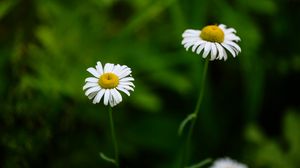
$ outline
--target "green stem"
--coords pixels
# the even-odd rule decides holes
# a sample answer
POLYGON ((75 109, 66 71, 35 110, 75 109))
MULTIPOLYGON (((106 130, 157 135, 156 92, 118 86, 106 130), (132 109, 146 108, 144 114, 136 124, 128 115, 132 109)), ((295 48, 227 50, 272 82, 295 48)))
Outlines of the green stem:
POLYGON ((115 155, 116 167, 119 168, 119 158, 118 147, 116 137, 114 125, 112 111, 112 107, 109 107, 109 115, 110 121, 111 133, 113 142, 115 155))
POLYGON ((196 117, 192 120, 189 128, 186 142, 185 147, 183 151, 183 166, 180 167, 185 167, 188 161, 189 157, 191 139, 194 127, 197 119, 197 115, 199 111, 200 107, 201 104, 203 99, 205 87, 205 84, 207 72, 208 67, 209 59, 206 59, 203 70, 202 78, 201 82, 201 86, 199 95, 195 109, 193 113, 196 117))

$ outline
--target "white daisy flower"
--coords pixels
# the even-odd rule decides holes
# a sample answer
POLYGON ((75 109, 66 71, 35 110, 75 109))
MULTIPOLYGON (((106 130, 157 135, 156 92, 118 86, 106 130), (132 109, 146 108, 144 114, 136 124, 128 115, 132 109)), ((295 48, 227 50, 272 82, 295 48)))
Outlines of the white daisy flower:
POLYGON ((219 25, 210 25, 206 26, 201 30, 197 30, 189 29, 185 30, 183 34, 182 35, 183 38, 182 43, 186 49, 187 50, 191 47, 192 47, 192 51, 198 53, 196 54, 200 54, 202 50, 203 52, 203 58, 206 58, 211 52, 210 57, 211 55, 210 60, 214 60, 217 59, 222 60, 222 59, 226 60, 227 58, 227 54, 225 50, 225 49, 231 53, 233 57, 237 56, 240 51, 241 53, 241 48, 237 44, 236 42, 240 41, 240 39, 236 34, 235 36, 236 30, 233 28, 226 28, 225 24, 221 24, 219 25))
POLYGON ((210 168, 248 168, 247 165, 243 164, 229 158, 220 158, 222 159, 217 159, 210 168))
POLYGON ((83 86, 83 90, 85 90, 85 94, 89 99, 93 99, 93 104, 99 103, 103 96, 104 105, 109 105, 113 107, 118 104, 122 101, 122 97, 119 91, 121 91, 130 96, 129 90, 134 91, 134 84, 131 82, 135 80, 131 75, 131 69, 124 65, 118 65, 120 64, 115 65, 110 63, 105 64, 103 69, 101 62, 97 62, 96 68, 91 67, 86 70, 91 73, 95 77, 89 77, 85 79, 86 84, 83 86))

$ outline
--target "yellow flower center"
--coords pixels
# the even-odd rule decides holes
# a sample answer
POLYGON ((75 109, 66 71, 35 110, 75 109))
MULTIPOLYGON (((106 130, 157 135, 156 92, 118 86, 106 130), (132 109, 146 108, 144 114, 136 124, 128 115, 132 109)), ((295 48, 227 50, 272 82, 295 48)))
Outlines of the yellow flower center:
POLYGON ((209 26, 205 26, 202 30, 200 36, 202 39, 207 41, 214 42, 222 43, 224 40, 224 33, 218 26, 214 25, 207 25, 209 26))
POLYGON ((98 84, 103 88, 107 89, 111 89, 117 87, 119 83, 119 79, 118 76, 113 73, 105 73, 101 75, 98 81, 98 84))

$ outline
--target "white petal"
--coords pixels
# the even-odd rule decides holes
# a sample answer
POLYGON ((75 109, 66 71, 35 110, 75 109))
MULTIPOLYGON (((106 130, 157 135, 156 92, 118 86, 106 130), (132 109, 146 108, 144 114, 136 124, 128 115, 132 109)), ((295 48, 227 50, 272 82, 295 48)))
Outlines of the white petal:
POLYGON ((103 73, 103 69, 102 65, 100 61, 98 61, 96 67, 97 70, 100 75, 104 74, 103 73))
POLYGON ((219 27, 225 29, 226 29, 226 25, 222 24, 220 24, 219 27))
POLYGON ((202 32, 198 30, 188 29, 187 31, 186 29, 182 35, 182 37, 191 37, 195 36, 200 35, 200 32, 202 32))
POLYGON ((131 69, 129 69, 124 71, 119 75, 119 79, 121 79, 127 76, 131 73, 131 69))
POLYGON ((86 90, 85 95, 87 96, 92 93, 95 92, 99 91, 100 90, 102 89, 98 86, 94 86, 96 87, 92 87, 86 90))
POLYGON ((187 52, 189 48, 195 44, 195 41, 191 41, 187 43, 184 45, 184 49, 185 47, 187 52))
POLYGON ((104 96, 104 105, 108 105, 109 100, 110 96, 111 92, 110 94, 110 89, 106 89, 104 96))
POLYGON ((113 72, 113 71, 115 67, 114 63, 113 65, 112 63, 111 67, 108 72, 113 72))
POLYGON ((204 43, 203 43, 197 48, 197 52, 195 53, 199 54, 201 53, 201 52, 204 48, 207 42, 204 43))
POLYGON ((128 68, 129 70, 130 68, 125 65, 122 65, 120 70, 122 71, 128 68))
POLYGON ((221 59, 220 60, 222 59, 224 55, 223 51, 224 51, 222 47, 219 43, 216 43, 216 44, 218 51, 219 55, 218 53, 217 59, 221 59))
POLYGON ((109 99, 109 105, 112 107, 114 107, 116 104, 113 98, 112 92, 109 99))
POLYGON ((241 48, 235 43, 231 41, 225 41, 223 42, 234 47, 235 48, 240 52, 241 52, 241 48))
POLYGON ((232 47, 225 43, 222 43, 222 46, 228 50, 232 55, 234 58, 236 56, 235 52, 232 48, 232 47))
POLYGON ((86 70, 96 77, 99 78, 100 74, 99 75, 98 71, 94 68, 91 67, 86 70))
POLYGON ((113 92, 113 89, 110 89, 110 93, 109 102, 110 106, 113 107, 119 103, 117 102, 116 102, 114 90, 113 92))
POLYGON ((229 29, 225 29, 225 33, 236 33, 236 30, 233 28, 227 28, 229 29))
POLYGON ((186 33, 182 34, 182 37, 185 38, 200 37, 199 36, 201 32, 200 30, 199 32, 195 33, 186 33))
POLYGON ((206 58, 209 53, 211 49, 211 42, 207 42, 205 45, 203 56, 203 58, 206 58))
POLYGON ((191 29, 187 29, 187 31, 186 29, 184 33, 189 33, 194 34, 199 32, 199 30, 191 29))
POLYGON ((112 69, 112 73, 117 74, 117 72, 119 72, 122 67, 118 64, 116 66, 115 64, 113 71, 112 69))
POLYGON ((91 87, 97 86, 100 84, 92 82, 88 82, 83 86, 83 90, 84 90, 91 87))
POLYGON ((114 65, 110 63, 106 63, 108 64, 105 64, 104 69, 104 73, 112 72, 112 70, 114 67, 114 65))
POLYGON ((128 68, 128 67, 123 65, 124 66, 122 66, 115 68, 114 72, 112 73, 114 73, 118 76, 121 76, 119 75, 123 73, 123 71, 128 70, 130 70, 130 68, 128 68))
POLYGON ((134 81, 134 78, 132 77, 125 77, 127 78, 123 78, 119 80, 121 82, 134 81))
POLYGON ((117 95, 119 102, 123 101, 122 100, 122 97, 120 93, 118 93, 120 92, 115 89, 115 91, 117 95))
POLYGON ((103 96, 106 90, 107 89, 101 89, 97 94, 93 101, 94 104, 98 103, 102 100, 101 99, 103 96))
POLYGON ((85 82, 95 82, 93 83, 98 82, 99 79, 94 77, 89 77, 85 79, 85 82))
POLYGON ((198 46, 206 42, 204 41, 199 38, 200 39, 196 42, 195 43, 193 47, 192 46, 192 51, 195 52, 198 46))
POLYGON ((224 57, 224 61, 228 60, 227 59, 227 54, 224 48, 221 49, 223 49, 224 57))
POLYGON ((121 82, 118 84, 122 85, 126 85, 134 87, 136 86, 131 82, 121 82))
POLYGON ((183 45, 185 45, 187 43, 192 43, 190 42, 194 43, 199 40, 199 37, 195 36, 197 37, 188 37, 183 39, 181 43, 183 45))
POLYGON ((126 68, 131 69, 129 68, 128 67, 124 65, 122 66, 118 64, 116 65, 115 65, 112 71, 112 73, 116 74, 117 76, 118 74, 119 73, 125 69, 128 69, 126 68))
POLYGON ((130 96, 130 92, 122 87, 119 87, 118 85, 117 89, 123 92, 127 95, 130 96))
POLYGON ((225 41, 240 41, 240 38, 237 36, 233 34, 228 34, 230 35, 225 35, 225 41))
POLYGON ((112 88, 111 90, 111 95, 110 102, 110 106, 113 107, 119 103, 121 102, 118 102, 118 99, 116 94, 112 88))
POLYGON ((192 52, 196 52, 195 51, 200 44, 201 44, 201 41, 196 41, 192 47, 192 52))
POLYGON ((122 101, 122 97, 120 93, 114 88, 113 90, 112 88, 112 94, 114 98, 116 104, 120 103, 122 101))
POLYGON ((116 103, 112 97, 111 99, 110 97, 109 102, 110 107, 114 107, 116 104, 116 103))
POLYGON ((135 90, 131 87, 127 85, 122 85, 120 83, 118 87, 120 88, 124 88, 124 89, 133 91, 135 90))
POLYGON ((97 92, 94 92, 88 95, 89 100, 90 99, 94 98, 96 96, 97 92))
POLYGON ((227 34, 225 34, 225 31, 226 29, 219 26, 219 28, 223 31, 224 35, 224 39, 227 34))
POLYGON ((215 43, 212 43, 211 46, 211 59, 209 60, 214 60, 216 58, 217 52, 217 48, 215 43))

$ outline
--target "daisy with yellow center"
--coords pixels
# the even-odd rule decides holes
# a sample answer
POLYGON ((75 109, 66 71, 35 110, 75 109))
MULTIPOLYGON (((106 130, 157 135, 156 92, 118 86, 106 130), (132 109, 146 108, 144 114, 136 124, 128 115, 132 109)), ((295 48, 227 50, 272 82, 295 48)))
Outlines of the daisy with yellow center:
POLYGON ((135 80, 131 75, 131 69, 124 65, 118 65, 120 64, 115 65, 110 63, 105 64, 103 69, 101 62, 97 62, 96 68, 91 67, 86 70, 91 73, 95 77, 89 77, 85 79, 86 84, 83 86, 83 90, 85 90, 85 94, 89 99, 93 99, 93 104, 99 103, 103 96, 104 105, 109 105, 113 107, 118 104, 122 101, 122 97, 119 91, 121 91, 130 96, 129 91, 134 91, 134 84, 131 82, 135 80))
POLYGON ((203 55, 202 53, 203 58, 206 58, 209 54, 210 52, 210 60, 214 60, 217 59, 222 60, 222 59, 226 60, 227 59, 227 55, 226 50, 231 53, 233 57, 237 56, 240 51, 241 53, 241 48, 237 44, 236 42, 240 41, 240 39, 236 34, 235 36, 236 30, 232 28, 226 28, 226 26, 222 24, 219 25, 209 25, 205 27, 201 30, 197 30, 189 29, 185 30, 183 34, 182 35, 183 38, 182 43, 183 44, 187 51, 190 47, 192 47, 192 51, 198 53, 196 54, 200 54, 203 50, 203 55))

